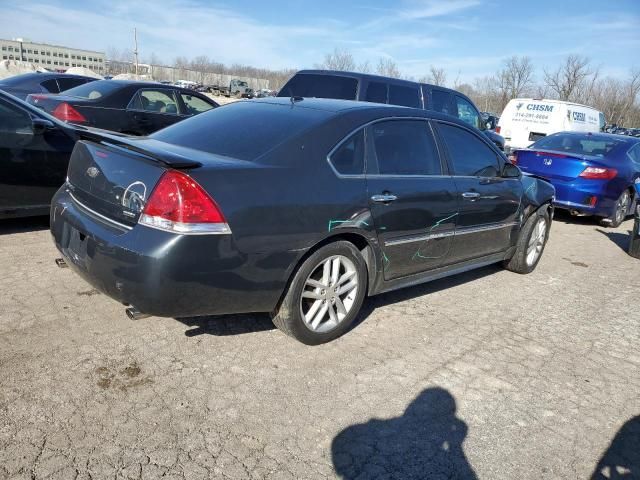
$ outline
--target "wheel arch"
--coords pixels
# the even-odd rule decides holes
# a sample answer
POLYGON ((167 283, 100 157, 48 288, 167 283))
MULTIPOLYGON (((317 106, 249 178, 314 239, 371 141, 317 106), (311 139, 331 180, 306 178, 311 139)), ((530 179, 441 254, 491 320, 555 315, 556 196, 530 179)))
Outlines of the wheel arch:
POLYGON ((375 284, 381 263, 381 257, 377 251, 377 242, 367 238, 366 232, 359 232, 355 230, 343 231, 338 230, 319 241, 305 251, 303 255, 299 258, 289 274, 284 288, 273 311, 277 311, 291 284, 298 271, 304 263, 311 255, 324 246, 339 241, 346 241, 353 244, 361 253, 367 268, 367 294, 371 294, 371 288, 375 284))

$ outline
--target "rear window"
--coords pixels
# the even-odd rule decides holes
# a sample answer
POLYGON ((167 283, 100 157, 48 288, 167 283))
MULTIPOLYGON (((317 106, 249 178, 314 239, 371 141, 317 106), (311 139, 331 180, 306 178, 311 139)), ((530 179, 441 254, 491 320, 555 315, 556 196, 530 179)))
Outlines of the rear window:
POLYGON ((106 80, 101 81, 97 81, 84 84, 68 90, 64 92, 67 95, 79 98, 83 98, 92 100, 101 98, 106 96, 122 87, 122 84, 116 81, 106 80))
POLYGON ((310 74, 296 74, 282 89, 277 96, 282 97, 287 97, 296 96, 312 98, 327 98, 334 99, 355 100, 357 96, 358 80, 355 78, 332 75, 310 74))
POLYGON ((598 137, 558 134, 545 137, 539 140, 528 148, 537 149, 551 150, 581 155, 604 156, 608 155, 611 151, 618 147, 622 142, 614 139, 609 139, 598 137))
POLYGON ((321 122, 331 116, 331 112, 287 105, 279 105, 251 102, 237 102, 195 116, 152 134, 151 138, 161 141, 210 153, 245 160, 253 160, 272 149, 287 139, 293 137, 308 128, 321 122))

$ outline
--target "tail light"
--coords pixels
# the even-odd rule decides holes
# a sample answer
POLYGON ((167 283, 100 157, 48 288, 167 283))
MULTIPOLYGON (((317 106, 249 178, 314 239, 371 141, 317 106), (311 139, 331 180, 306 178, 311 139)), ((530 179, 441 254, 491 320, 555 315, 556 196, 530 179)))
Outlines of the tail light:
POLYGON ((496 126, 495 131, 498 134, 500 134, 501 131, 501 127, 500 126, 496 126))
POLYGON ((73 123, 86 123, 86 118, 72 106, 65 102, 63 102, 56 107, 52 112, 53 116, 63 121, 73 123))
POLYGON ((586 179, 604 179, 608 180, 613 179, 618 174, 616 169, 600 167, 587 167, 579 176, 586 179))
POLYGON ((231 231, 221 211, 215 202, 196 181, 184 173, 174 170, 168 170, 162 176, 151 194, 139 219, 140 224, 176 233, 191 234, 227 234, 231 231))
POLYGON ((518 160, 518 156, 517 152, 513 152, 508 156, 508 160, 514 165, 517 165, 518 160))

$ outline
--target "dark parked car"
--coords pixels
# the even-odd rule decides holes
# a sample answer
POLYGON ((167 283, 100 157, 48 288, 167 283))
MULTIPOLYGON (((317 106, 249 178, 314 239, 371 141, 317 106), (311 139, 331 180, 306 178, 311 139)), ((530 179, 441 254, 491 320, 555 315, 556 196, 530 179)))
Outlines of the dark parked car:
POLYGON ((533 271, 542 255, 551 223, 554 188, 544 180, 522 175, 478 130, 450 116, 434 112, 362 102, 307 99, 293 102, 287 98, 235 103, 198 116, 144 138, 123 139, 109 136, 93 141, 79 141, 72 155, 67 182, 57 193, 51 208, 51 230, 56 245, 68 265, 103 293, 130 306, 128 314, 135 319, 146 314, 173 317, 246 312, 272 312, 276 326, 306 344, 324 343, 344 333, 356 316, 365 297, 499 262, 519 274, 533 271))
POLYGON ((28 73, 10 77, 0 80, 0 89, 23 100, 30 94, 39 93, 49 93, 56 94, 87 83, 96 81, 95 78, 77 75, 56 73, 28 73))
POLYGON ((56 191, 65 181, 69 158, 77 137, 74 128, 29 105, 13 96, 0 91, 0 218, 48 214, 51 199, 56 191))
POLYGON ((500 150, 504 150, 504 138, 487 127, 479 111, 470 99, 460 92, 443 87, 404 80, 360 73, 322 70, 303 70, 298 72, 286 83, 277 96, 283 97, 330 98, 383 103, 432 110, 454 116, 482 131, 500 150))
POLYGON ((134 135, 146 135, 185 119, 219 106, 213 100, 190 89, 169 86, 153 82, 124 81, 116 80, 103 80, 80 86, 59 95, 47 95, 43 94, 31 95, 26 98, 28 102, 43 109, 62 121, 134 135))
POLYGON ((626 217, 634 212, 634 205, 638 200, 635 194, 634 183, 640 176, 640 139, 603 133, 561 132, 542 138, 526 149, 517 150, 512 153, 512 161, 518 164, 523 171, 537 175, 549 180, 556 188, 555 206, 579 215, 593 215, 602 219, 602 223, 617 228, 626 217))

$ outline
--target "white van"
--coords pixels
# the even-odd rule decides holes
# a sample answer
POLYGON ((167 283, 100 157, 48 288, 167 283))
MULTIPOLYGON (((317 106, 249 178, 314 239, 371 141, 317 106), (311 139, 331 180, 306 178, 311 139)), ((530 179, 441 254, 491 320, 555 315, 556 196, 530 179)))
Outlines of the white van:
POLYGON ((590 107, 573 103, 555 100, 521 98, 509 101, 501 115, 496 132, 505 137, 505 152, 520 148, 525 148, 544 136, 563 131, 590 132, 598 132, 605 126, 604 114, 590 107))

